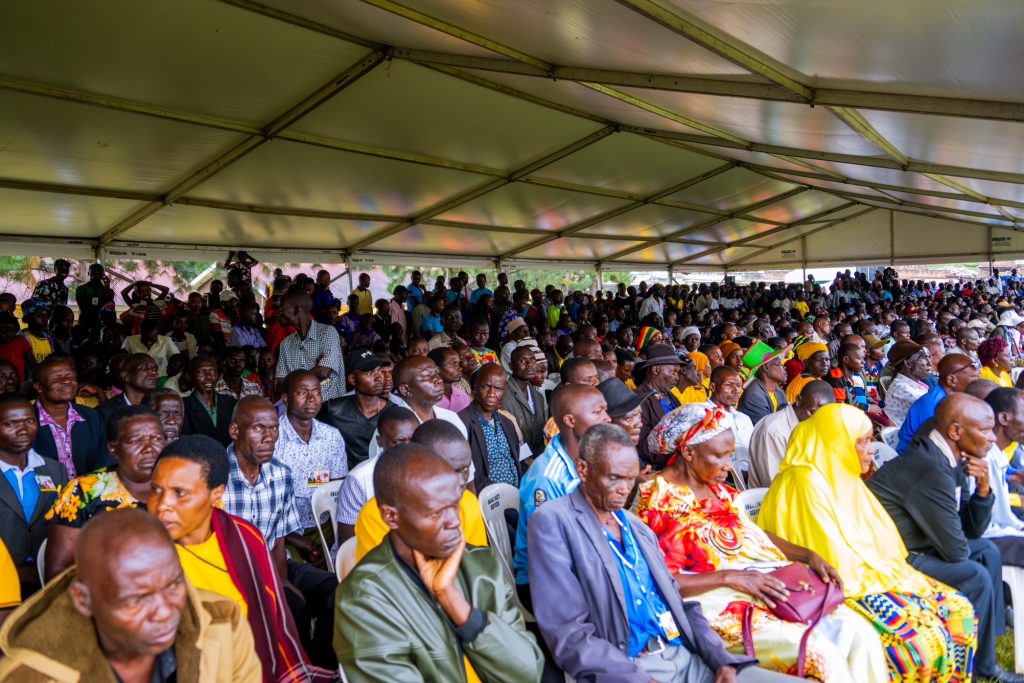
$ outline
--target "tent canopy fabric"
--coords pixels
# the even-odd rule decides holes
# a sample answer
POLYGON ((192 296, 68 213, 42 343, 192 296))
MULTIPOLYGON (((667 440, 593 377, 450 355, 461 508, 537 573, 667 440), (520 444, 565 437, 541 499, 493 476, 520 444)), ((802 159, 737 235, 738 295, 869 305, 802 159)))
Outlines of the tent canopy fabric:
POLYGON ((45 255, 196 258, 239 247, 268 259, 459 265, 527 264, 562 268, 725 270, 846 263, 976 261, 1024 254, 1024 71, 1009 67, 1020 62, 1024 4, 1013 0, 861 0, 730 0, 402 0, 107 0, 97 3, 40 0, 5 4, 0 13, 0 252, 45 255))

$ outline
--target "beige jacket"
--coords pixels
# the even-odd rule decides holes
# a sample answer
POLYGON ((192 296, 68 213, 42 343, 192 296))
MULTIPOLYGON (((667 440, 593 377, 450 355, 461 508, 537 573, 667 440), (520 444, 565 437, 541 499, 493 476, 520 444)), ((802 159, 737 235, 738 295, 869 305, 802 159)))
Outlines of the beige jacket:
MULTIPOLYGON (((23 683, 49 682, 70 683, 117 683, 113 671, 101 652, 92 622, 75 609, 68 594, 68 588, 74 579, 74 566, 58 576, 11 614, 0 630, 0 644, 4 657, 0 662, 0 682, 23 683)), ((254 649, 252 633, 238 606, 231 600, 187 584, 188 600, 182 615, 175 646, 178 680, 208 683, 258 683, 262 681, 261 666, 254 649)))

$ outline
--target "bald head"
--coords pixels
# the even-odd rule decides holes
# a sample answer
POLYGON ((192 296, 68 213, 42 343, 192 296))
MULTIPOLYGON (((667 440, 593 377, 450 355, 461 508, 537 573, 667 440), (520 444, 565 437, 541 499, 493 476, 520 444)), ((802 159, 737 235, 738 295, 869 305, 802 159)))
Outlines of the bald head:
POLYGON ((312 310, 312 299, 301 287, 292 287, 280 297, 280 307, 295 307, 307 313, 312 310))
POLYGON ((980 370, 975 367, 971 359, 966 355, 954 353, 943 356, 938 364, 938 371, 940 383, 946 391, 951 393, 964 391, 966 387, 980 376, 980 370))
POLYGON ((397 364, 393 371, 393 378, 396 387, 412 384, 415 380, 415 376, 427 366, 437 366, 430 358, 421 356, 411 356, 404 359, 397 364))
POLYGON ((152 656, 172 646, 187 598, 184 576, 173 541, 164 527, 155 517, 139 509, 117 509, 97 516, 83 527, 75 546, 76 577, 69 589, 69 595, 76 610, 93 621, 104 653, 108 658, 123 660, 129 657, 152 656))
POLYGON ((386 450, 378 459, 373 475, 373 482, 382 520, 390 529, 397 553, 408 561, 412 560, 414 550, 429 558, 443 558, 451 556, 463 541, 458 507, 464 491, 464 480, 445 460, 418 443, 405 443, 386 450))
POLYGON ((994 414, 991 408, 985 401, 964 393, 956 393, 950 395, 937 405, 935 417, 937 430, 963 454, 978 457, 984 457, 995 438, 994 430, 995 422, 994 414))

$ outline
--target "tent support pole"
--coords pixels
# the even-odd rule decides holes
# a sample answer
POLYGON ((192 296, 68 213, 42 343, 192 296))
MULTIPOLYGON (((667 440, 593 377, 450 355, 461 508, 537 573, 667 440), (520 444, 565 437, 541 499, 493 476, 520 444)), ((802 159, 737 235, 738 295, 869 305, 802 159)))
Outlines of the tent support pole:
POLYGON ((601 262, 597 262, 595 266, 597 289, 602 291, 604 290, 603 273, 603 266, 601 262))
POLYGON ((992 246, 994 233, 994 228, 990 225, 988 229, 988 250, 989 272, 989 276, 991 279, 994 268, 994 255, 992 246))
POLYGON ((889 226, 890 248, 890 265, 891 267, 895 265, 895 241, 894 218, 894 211, 890 209, 889 212, 889 226))
POLYGON ((806 237, 805 235, 800 238, 801 249, 802 271, 802 282, 806 284, 807 276, 807 244, 806 237))

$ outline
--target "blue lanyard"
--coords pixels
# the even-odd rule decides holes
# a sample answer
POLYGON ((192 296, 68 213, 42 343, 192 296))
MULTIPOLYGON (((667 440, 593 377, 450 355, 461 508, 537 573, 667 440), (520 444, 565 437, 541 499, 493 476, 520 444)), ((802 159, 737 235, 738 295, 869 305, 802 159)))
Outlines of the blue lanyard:
MULTIPOLYGON (((619 549, 607 529, 601 528, 608 542, 611 549, 621 563, 632 572, 641 591, 646 598, 648 593, 643 581, 636 567, 636 562, 630 562, 619 549)), ((622 522, 617 515, 612 515, 622 530, 623 544, 625 548, 627 539, 629 543, 629 548, 632 553, 634 558, 639 558, 639 549, 630 531, 622 522)))

